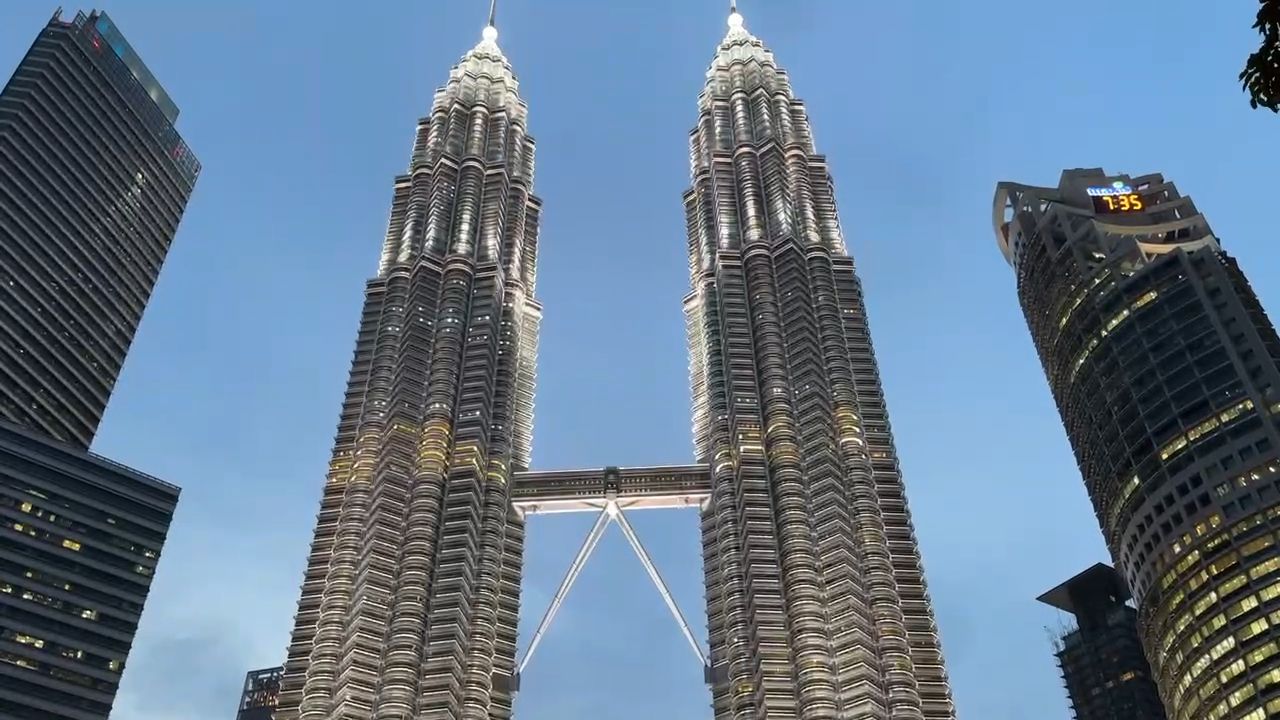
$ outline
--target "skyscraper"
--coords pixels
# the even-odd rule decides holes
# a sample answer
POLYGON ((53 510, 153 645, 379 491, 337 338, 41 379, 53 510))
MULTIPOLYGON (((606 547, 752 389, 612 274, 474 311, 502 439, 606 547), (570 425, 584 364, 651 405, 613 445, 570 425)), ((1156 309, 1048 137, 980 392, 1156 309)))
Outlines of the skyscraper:
POLYGON ((541 309, 534 295, 540 201, 533 195, 534 143, 527 133, 527 110, 491 19, 481 42, 466 54, 437 93, 430 114, 419 122, 408 172, 395 180, 390 220, 376 277, 369 281, 352 368, 288 654, 279 712, 282 719, 377 718, 485 718, 509 715, 524 522, 510 504, 511 476, 529 465, 536 351, 541 309))
POLYGON ((1097 564, 1041 596, 1039 601, 1072 614, 1076 624, 1055 640, 1056 653, 1076 720, 1167 720, 1139 639, 1136 610, 1127 604, 1130 595, 1116 571, 1107 565, 1097 564))
POLYGON ((1169 717, 1179 720, 1260 719, 1280 715, 1280 556, 1274 538, 1280 523, 1280 435, 1280 340, 1235 260, 1226 253, 1192 200, 1158 174, 1133 177, 1089 169, 1065 171, 1056 189, 1001 182, 996 191, 993 221, 999 246, 1015 272, 1018 296, 1114 564, 1135 598, 1143 644, 1169 717))
POLYGON ((86 448, 91 443, 201 167, 174 128, 178 109, 106 13, 94 11, 65 22, 57 14, 41 32, 0 95, 0 419, 30 426, 59 440, 86 448))
POLYGON ((532 194, 533 145, 511 67, 499 48, 492 17, 480 43, 462 58, 419 126, 408 173, 397 179, 378 275, 371 281, 288 656, 277 720, 509 718, 521 672, 605 528, 618 523, 686 634, 710 686, 716 719, 950 720, 954 712, 870 343, 859 284, 844 246, 825 162, 814 150, 804 109, 763 43, 748 33, 736 8, 711 66, 692 143, 694 186, 686 195, 693 288, 685 302, 691 354, 696 462, 687 466, 558 471, 529 471, 536 346, 541 310, 534 295, 540 203, 532 194), (700 509, 711 651, 704 654, 627 519, 630 512, 661 506, 700 509), (597 520, 521 661, 515 659, 525 515, 529 512, 596 512, 597 520))
POLYGON ((179 488, 87 452, 200 167, 172 126, 178 110, 106 14, 94 12, 66 22, 55 13, 0 94, 0 717, 85 720, 108 717, 179 494, 179 488))
POLYGON ((718 48, 699 101, 699 122, 691 136, 693 187, 685 196, 693 289, 685 301, 692 369, 696 458, 711 467, 712 499, 702 521, 712 661, 722 671, 714 688, 716 718, 952 718, 954 711, 872 348, 860 284, 844 243, 827 164, 815 149, 806 110, 770 51, 747 31, 735 7, 728 34, 718 48))

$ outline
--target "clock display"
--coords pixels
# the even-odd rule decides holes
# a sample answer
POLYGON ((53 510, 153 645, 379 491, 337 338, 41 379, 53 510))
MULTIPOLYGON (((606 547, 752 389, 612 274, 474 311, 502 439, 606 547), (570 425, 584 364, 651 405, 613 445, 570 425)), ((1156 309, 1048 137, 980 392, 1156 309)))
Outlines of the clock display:
POLYGON ((1101 214, 1110 214, 1135 212, 1145 210, 1145 204, 1142 197, 1136 193, 1127 193, 1125 194, 1094 196, 1092 200, 1095 211, 1101 214))
POLYGON ((1105 187, 1087 187, 1087 193, 1091 198, 1095 212, 1101 214, 1112 214, 1138 212, 1145 209, 1146 204, 1142 196, 1123 181, 1116 181, 1105 187))

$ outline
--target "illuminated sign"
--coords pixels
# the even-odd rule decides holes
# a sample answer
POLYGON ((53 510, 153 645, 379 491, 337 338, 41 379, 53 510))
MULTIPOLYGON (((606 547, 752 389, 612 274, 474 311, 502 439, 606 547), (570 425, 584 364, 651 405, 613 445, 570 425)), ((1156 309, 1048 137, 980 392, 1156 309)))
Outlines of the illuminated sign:
POLYGON ((1095 212, 1102 214, 1109 214, 1139 212, 1146 208, 1145 202, 1141 195, 1135 192, 1133 188, 1121 181, 1116 181, 1109 186, 1087 188, 1087 194, 1091 197, 1095 212))
POLYGON ((1090 187, 1086 190, 1088 194, 1095 197, 1131 194, 1134 192, 1132 188, 1121 181, 1115 181, 1112 185, 1105 187, 1090 187))

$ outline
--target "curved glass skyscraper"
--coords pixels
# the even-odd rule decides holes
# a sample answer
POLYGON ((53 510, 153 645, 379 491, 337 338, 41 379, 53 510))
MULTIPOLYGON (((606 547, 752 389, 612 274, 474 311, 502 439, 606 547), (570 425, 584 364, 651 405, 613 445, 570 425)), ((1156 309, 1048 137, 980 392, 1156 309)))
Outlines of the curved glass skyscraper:
POLYGON ((1280 554, 1275 543, 1280 513, 1280 340, 1235 260, 1226 253, 1196 205, 1160 175, 1133 177, 1094 170, 1067 170, 1056 189, 1002 182, 997 189, 993 219, 999 246, 1015 272, 1019 298, 1110 552, 1139 609, 1139 630, 1165 706, 1176 720, 1259 720, 1280 715, 1280 554))

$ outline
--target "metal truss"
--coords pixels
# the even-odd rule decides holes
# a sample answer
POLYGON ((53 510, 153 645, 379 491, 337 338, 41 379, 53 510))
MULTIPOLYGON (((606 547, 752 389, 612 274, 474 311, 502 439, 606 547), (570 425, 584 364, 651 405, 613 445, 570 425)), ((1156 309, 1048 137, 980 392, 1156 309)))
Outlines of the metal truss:
POLYGON ((707 657, 698 643, 687 621, 679 609, 665 582, 616 499, 607 500, 567 572, 534 634, 529 646, 517 667, 517 677, 525 670, 585 564, 595 549, 608 526, 612 523, 616 523, 643 565, 699 662, 705 669, 708 665, 707 657))

